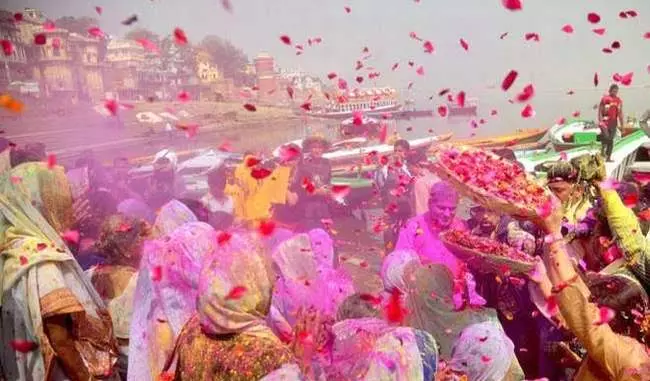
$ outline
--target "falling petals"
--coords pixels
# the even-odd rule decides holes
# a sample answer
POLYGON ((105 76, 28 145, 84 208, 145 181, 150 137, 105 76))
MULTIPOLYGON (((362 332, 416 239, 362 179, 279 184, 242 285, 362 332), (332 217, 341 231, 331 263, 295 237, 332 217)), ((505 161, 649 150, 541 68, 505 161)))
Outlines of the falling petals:
POLYGON ((24 256, 21 255, 19 258, 19 259, 21 266, 26 266, 29 262, 28 258, 24 256))
POLYGON ((47 244, 43 243, 38 243, 36 248, 39 252, 46 249, 47 248, 47 244))
POLYGON ((502 83, 501 87, 503 91, 505 91, 509 90, 517 78, 518 74, 518 72, 514 70, 511 70, 506 76, 502 82, 502 83))
POLYGON ((424 70, 423 66, 419 66, 416 70, 416 72, 417 74, 422 76, 423 74, 424 76, 424 70))
POLYGON ((236 286, 231 289, 227 295, 226 294, 225 300, 236 300, 241 299, 248 290, 245 286, 236 286))
POLYGON ((488 363, 492 361, 491 357, 484 355, 481 356, 481 361, 484 363, 488 363))
POLYGON ((122 25, 129 26, 137 22, 138 20, 138 16, 134 14, 121 22, 122 25))
POLYGON ((524 88, 522 92, 517 95, 517 101, 521 103, 523 103, 529 101, 534 95, 534 88, 532 84, 527 84, 524 88))
POLYGON ((493 116, 494 116, 498 115, 498 111, 495 109, 494 109, 490 111, 490 115, 493 116))
POLYGON ((175 43, 178 45, 185 45, 188 43, 188 39, 185 33, 181 28, 177 27, 176 27, 173 32, 174 38, 175 43))
POLYGON ((540 37, 538 33, 526 33, 525 36, 525 40, 528 41, 532 40, 536 42, 538 42, 540 41, 540 37))
POLYGON ((612 54, 613 52, 613 50, 609 48, 604 48, 603 47, 602 52, 608 54, 612 54))
POLYGON ((99 16, 100 15, 101 15, 103 11, 102 7, 100 6, 95 6, 95 10, 99 16))
POLYGON ((384 313, 386 320, 391 323, 395 323, 399 324, 403 322, 405 318, 407 313, 406 309, 402 306, 401 293, 396 287, 391 292, 388 302, 384 309, 384 313))
POLYGON ((598 320, 594 321, 594 325, 599 325, 608 324, 616 315, 616 311, 608 307, 602 306, 599 309, 599 315, 598 320))
POLYGON ((562 27, 562 31, 568 34, 572 34, 574 31, 573 25, 567 24, 562 27))
POLYGON ((345 12, 349 14, 351 12, 351 8, 348 6, 344 6, 344 8, 345 12))
POLYGON ((20 22, 23 21, 23 14, 19 12, 18 12, 14 14, 14 19, 16 22, 20 22))
POLYGON ((157 45, 151 41, 145 38, 139 38, 141 39, 136 39, 136 43, 137 43, 147 50, 155 53, 159 53, 159 49, 157 45))
POLYGON ((466 42, 467 41, 461 38, 459 42, 460 42, 461 47, 466 51, 470 50, 469 49, 469 44, 466 42))
POLYGON ((444 88, 446 89, 443 89, 438 92, 438 96, 442 96, 441 97, 449 93, 450 91, 450 89, 448 88, 444 88))
POLYGON ((353 121, 353 125, 358 126, 364 125, 363 124, 363 113, 360 111, 356 111, 352 113, 353 121))
POLYGON ((600 15, 599 15, 596 13, 592 12, 587 15, 587 19, 590 23, 595 24, 599 23, 601 19, 600 15))
POLYGON ((287 86, 286 90, 288 95, 291 98, 289 99, 293 99, 294 95, 294 90, 291 86, 287 86))
POLYGON ((217 242, 220 246, 224 245, 229 242, 232 237, 232 234, 229 233, 224 231, 222 231, 218 233, 217 238, 217 242))
POLYGON ((524 118, 527 118, 534 117, 535 113, 533 107, 529 104, 523 108, 521 112, 521 116, 524 118))
POLYGON ((38 45, 42 45, 46 44, 47 40, 47 38, 45 34, 41 33, 34 35, 34 44, 38 45))
POLYGON ((250 112, 254 112, 258 110, 257 109, 255 105, 248 103, 247 103, 243 105, 244 109, 245 109, 250 112))
POLYGON ((499 37, 500 40, 506 39, 505 38, 509 33, 507 32, 502 33, 499 37))
POLYGON ((299 156, 301 152, 300 149, 294 146, 290 145, 286 145, 281 147, 279 154, 281 161, 286 163, 295 159, 299 156))
POLYGON ((331 188, 332 197, 336 200, 340 200, 345 198, 350 192, 351 188, 349 186, 345 185, 333 185, 331 188))
POLYGON ((52 169, 56 166, 57 162, 57 160, 56 155, 52 154, 49 154, 47 157, 47 165, 48 169, 52 169))
POLYGON ((572 117, 576 118, 580 117, 581 113, 580 111, 576 111, 572 113, 572 117))
POLYGON ((1 39, 3 40, 0 40, 0 44, 4 53, 5 56, 9 56, 13 54, 14 50, 13 43, 12 45, 11 41, 5 39, 1 39))
POLYGON ((399 63, 394 63, 391 68, 392 71, 394 71, 399 67, 399 63))
POLYGON ((611 45, 611 48, 615 50, 620 49, 621 47, 621 43, 618 41, 613 41, 611 45))
POLYGON ((502 0, 502 5, 507 9, 511 11, 518 11, 522 10, 523 6, 521 0, 502 0))
POLYGON ((52 41, 52 46, 55 48, 60 48, 62 45, 61 40, 58 38, 54 38, 52 41))
POLYGON ((423 44, 425 54, 426 53, 432 54, 433 53, 435 49, 433 44, 431 43, 433 42, 426 40, 423 44))
POLYGON ((464 91, 460 91, 456 96, 456 102, 458 106, 462 108, 466 106, 465 105, 466 95, 464 91))
POLYGON ((49 20, 46 20, 43 24, 43 30, 48 31, 53 31, 57 28, 56 27, 53 21, 49 20))
POLYGON ((16 339, 10 341, 10 345, 14 351, 22 353, 27 353, 32 351, 38 348, 38 344, 35 342, 22 339, 16 339))
POLYGON ((88 29, 88 34, 93 37, 100 38, 101 38, 105 37, 105 33, 98 27, 92 27, 88 29))
POLYGON ((154 266, 151 270, 150 274, 151 278, 152 281, 157 282, 161 280, 162 278, 162 267, 160 266, 154 266))
POLYGON ((62 234, 61 236, 64 241, 69 244, 77 244, 79 241, 80 237, 80 233, 76 230, 68 230, 63 233, 62 234))
POLYGON ((380 126, 380 128, 378 136, 380 143, 384 144, 386 141, 388 134, 388 126, 386 123, 382 123, 380 126))
POLYGON ((448 114, 448 108, 446 105, 442 105, 437 108, 437 110, 438 114, 443 118, 447 116, 448 114))
POLYGON ((592 30, 595 34, 600 35, 601 35, 601 36, 605 34, 606 30, 605 28, 597 28, 592 30))
POLYGON ((286 45, 292 45, 292 42, 290 37, 286 35, 281 35, 280 38, 281 42, 282 42, 286 45))
POLYGON ((274 221, 270 220, 264 220, 259 223, 258 232, 263 236, 270 236, 274 231, 276 227, 276 225, 274 221))
POLYGON ((268 169, 264 168, 255 168, 251 170, 251 177, 257 180, 261 180, 270 176, 272 172, 268 169))
POLYGON ((598 87, 599 83, 599 77, 598 73, 595 73, 593 78, 593 82, 595 87, 598 87))
POLYGON ((338 87, 340 90, 344 90, 344 91, 348 89, 348 85, 346 80, 342 78, 339 78, 338 81, 338 87))

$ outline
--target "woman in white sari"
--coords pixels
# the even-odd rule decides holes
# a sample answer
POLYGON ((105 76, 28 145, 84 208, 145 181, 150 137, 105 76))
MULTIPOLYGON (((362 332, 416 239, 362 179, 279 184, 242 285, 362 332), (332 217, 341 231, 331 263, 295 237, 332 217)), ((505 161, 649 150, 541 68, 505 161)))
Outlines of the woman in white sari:
POLYGON ((72 227, 74 220, 69 184, 61 167, 48 168, 45 163, 34 162, 20 165, 0 178, 0 245, 2 252, 0 263, 0 284, 2 288, 0 303, 2 314, 0 321, 1 362, 5 379, 34 381, 47 380, 85 380, 110 377, 117 357, 117 349, 110 318, 101 299, 88 280, 59 235, 72 227))

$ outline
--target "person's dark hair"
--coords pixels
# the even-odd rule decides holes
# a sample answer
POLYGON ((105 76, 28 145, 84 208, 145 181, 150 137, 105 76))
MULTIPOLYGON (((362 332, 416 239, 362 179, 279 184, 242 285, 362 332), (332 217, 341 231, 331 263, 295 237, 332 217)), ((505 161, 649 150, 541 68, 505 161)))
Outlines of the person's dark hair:
POLYGON ((223 165, 221 167, 214 169, 208 173, 207 177, 207 181, 210 188, 215 188, 223 190, 225 188, 227 181, 227 170, 223 165))
POLYGON ((107 190, 91 188, 87 196, 91 215, 88 221, 81 225, 79 229, 85 236, 93 237, 97 237, 101 226, 107 217, 117 213, 117 202, 111 193, 107 190))
POLYGON ((344 300, 339 307, 337 311, 337 321, 342 321, 348 319, 354 319, 374 317, 379 317, 381 314, 378 307, 373 302, 370 295, 355 293, 344 300))
POLYGON ((397 148, 403 148, 406 150, 410 150, 410 144, 407 140, 403 139, 397 139, 399 140, 395 141, 394 146, 393 144, 394 149, 397 148))
POLYGON ((611 86, 610 84, 609 90, 610 92, 614 90, 618 90, 619 88, 620 87, 616 84, 612 84, 611 86))
POLYGON ((180 199, 179 201, 186 205, 192 212, 196 216, 199 221, 207 223, 209 222, 209 215, 210 215, 209 211, 205 208, 201 202, 193 199, 180 199))

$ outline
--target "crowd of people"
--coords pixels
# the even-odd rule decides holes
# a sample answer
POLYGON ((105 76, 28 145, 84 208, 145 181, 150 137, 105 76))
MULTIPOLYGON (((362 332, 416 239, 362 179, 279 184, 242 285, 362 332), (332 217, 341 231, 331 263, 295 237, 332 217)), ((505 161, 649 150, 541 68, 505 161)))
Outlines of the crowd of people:
MULTIPOLYGON (((48 161, 43 144, 16 147, 5 140, 0 143, 0 285, 0 379, 5 380, 311 380, 496 381, 534 379, 563 380, 650 380, 650 358, 645 345, 650 333, 647 223, 650 187, 634 177, 617 185, 605 179, 603 158, 589 155, 547 166, 547 185, 556 197, 551 214, 537 221, 521 220, 476 204, 465 221, 456 214, 461 199, 456 189, 433 174, 423 153, 412 151, 407 140, 395 140, 393 154, 381 158, 371 154, 366 159, 378 169, 372 174, 383 215, 371 224, 375 234, 383 234, 383 259, 378 273, 384 289, 373 293, 359 292, 359 282, 342 263, 331 226, 337 222, 331 211, 345 198, 331 183, 332 164, 323 156, 329 143, 321 137, 310 137, 299 147, 288 144, 272 164, 248 153, 237 167, 218 166, 207 173, 208 192, 200 197, 185 198, 182 181, 176 175, 177 157, 168 150, 156 156, 153 174, 145 180, 131 179, 129 159, 118 157, 108 169, 87 151, 67 170, 48 161), (442 243, 439 235, 451 227, 512 246, 534 259, 536 266, 529 274, 511 274, 507 268, 496 273, 460 259, 442 243)), ((516 161, 512 150, 495 151, 505 159, 516 161)))

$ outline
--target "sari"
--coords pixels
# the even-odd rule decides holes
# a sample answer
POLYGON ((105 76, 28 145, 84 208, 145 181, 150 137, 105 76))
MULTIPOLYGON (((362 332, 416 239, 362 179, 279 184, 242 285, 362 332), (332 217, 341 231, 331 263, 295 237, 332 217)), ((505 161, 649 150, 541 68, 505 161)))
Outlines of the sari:
POLYGON ((505 334, 499 325, 492 322, 485 322, 472 325, 464 329, 454 344, 452 355, 449 365, 452 371, 461 373, 467 376, 470 381, 490 381, 523 380, 523 374, 518 374, 513 366, 516 362, 513 343, 505 334))
POLYGON ((168 236, 183 224, 191 222, 197 222, 198 218, 194 214, 185 204, 177 200, 172 200, 163 206, 160 210, 155 220, 153 227, 153 233, 154 237, 159 238, 166 236, 168 236))
POLYGON ((5 378, 15 380, 48 380, 65 378, 63 367, 67 362, 56 361, 63 356, 72 361, 82 360, 81 368, 67 369, 81 376, 105 377, 111 374, 118 352, 112 329, 111 320, 100 297, 87 279, 59 234, 72 226, 73 221, 71 204, 72 200, 63 168, 57 166, 49 169, 45 163, 33 162, 20 165, 0 178, 0 245, 2 252, 0 263, 0 283, 2 290, 0 301, 2 312, 0 323, 1 361, 5 378), (23 353, 13 350, 12 345, 13 340, 25 340, 36 344, 36 349, 23 353), (62 345, 62 340, 73 340, 73 348, 67 347, 65 352, 55 352, 55 346, 62 345), (68 319, 68 326, 59 325, 55 331, 45 331, 53 320, 55 328, 61 319, 68 319))
MULTIPOLYGON (((340 303, 355 292, 354 286, 350 277, 340 269, 333 269, 333 251, 331 239, 319 238, 312 240, 308 234, 299 234, 281 243, 272 255, 274 264, 280 276, 276 284, 273 297, 273 305, 286 320, 291 327, 295 326, 297 312, 301 307, 306 309, 313 308, 323 316, 334 318, 340 303)), ((322 236, 324 232, 312 232, 313 237, 322 236)))
POLYGON ((172 352, 175 341, 185 324, 196 310, 196 302, 198 294, 198 275, 205 260, 213 255, 217 248, 217 232, 209 225, 202 222, 190 222, 176 229, 167 240, 154 240, 146 242, 136 285, 130 331, 129 352, 128 380, 139 381, 155 380, 164 367, 165 362, 172 352))
POLYGON ((438 360, 437 345, 432 336, 424 332, 407 327, 393 327, 383 320, 374 318, 362 318, 345 320, 337 323, 332 327, 335 337, 333 349, 333 364, 328 370, 328 379, 347 381, 365 380, 370 381, 428 381, 433 380, 436 372, 438 360))
POLYGON ((248 242, 231 240, 220 248, 218 255, 202 269, 199 282, 198 314, 189 321, 180 335, 172 361, 177 360, 174 380, 208 380, 239 381, 258 380, 281 368, 296 363, 292 351, 276 337, 265 322, 270 306, 274 276, 268 263, 261 253, 263 246, 248 242))

